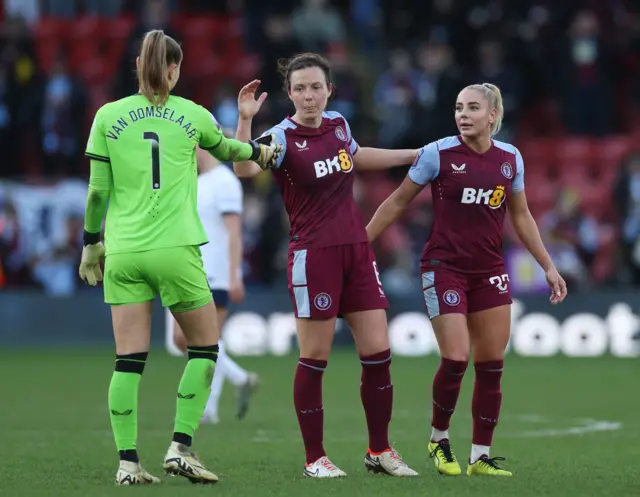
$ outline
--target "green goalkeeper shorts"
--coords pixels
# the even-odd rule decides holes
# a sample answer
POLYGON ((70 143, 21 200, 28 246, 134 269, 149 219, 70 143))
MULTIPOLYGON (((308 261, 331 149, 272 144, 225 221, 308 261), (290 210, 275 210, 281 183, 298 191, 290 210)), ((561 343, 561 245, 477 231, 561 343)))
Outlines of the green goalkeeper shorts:
POLYGON ((145 302, 154 299, 156 295, 160 295, 162 305, 176 312, 183 312, 201 307, 209 303, 212 298, 202 260, 200 248, 196 246, 181 246, 137 252, 109 254, 105 260, 104 288, 105 302, 112 305, 119 305, 145 302))

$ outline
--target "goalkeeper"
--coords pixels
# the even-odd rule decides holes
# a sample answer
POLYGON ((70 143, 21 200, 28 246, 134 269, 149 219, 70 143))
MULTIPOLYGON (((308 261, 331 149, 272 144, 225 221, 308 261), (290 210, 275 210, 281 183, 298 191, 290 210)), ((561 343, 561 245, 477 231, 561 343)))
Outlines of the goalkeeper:
POLYGON ((282 149, 279 145, 268 146, 253 142, 245 143, 224 137, 218 124, 208 111, 193 102, 170 94, 179 77, 182 52, 178 43, 158 29, 145 35, 136 63, 140 93, 105 105, 96 112, 86 152, 91 161, 91 173, 85 217, 84 247, 79 272, 82 279, 94 287, 102 278, 100 260, 106 253, 104 283, 105 302, 111 305, 116 351, 115 369, 109 388, 108 402, 112 429, 120 459, 115 484, 122 485, 157 483, 161 481, 141 468, 137 452, 138 422, 138 392, 150 345, 152 302, 159 293, 163 306, 169 307, 185 334, 188 350, 188 361, 178 388, 174 433, 163 464, 166 473, 183 476, 195 483, 215 483, 219 478, 204 467, 190 448, 208 398, 217 355, 219 334, 215 308, 203 266, 199 246, 208 242, 197 212, 197 183, 196 144, 221 161, 255 161, 265 170, 276 161, 282 149), (105 246, 100 241, 101 224, 106 211, 105 246))

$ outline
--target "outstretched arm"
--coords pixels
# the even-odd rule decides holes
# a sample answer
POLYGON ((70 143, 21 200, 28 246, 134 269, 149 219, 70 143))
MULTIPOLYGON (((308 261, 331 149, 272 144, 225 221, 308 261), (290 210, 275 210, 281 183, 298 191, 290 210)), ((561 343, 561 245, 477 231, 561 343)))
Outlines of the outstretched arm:
POLYGON ((419 150, 409 149, 392 150, 388 149, 382 149, 366 147, 360 147, 354 156, 354 165, 358 171, 371 171, 382 170, 394 167, 412 164, 416 158, 419 150))
MULTIPOLYGON (((234 161, 233 167, 235 172, 238 177, 245 178, 253 177, 263 171, 255 162, 249 161, 234 161)), ((251 139, 252 118, 246 119, 239 117, 236 132, 236 139, 243 141, 247 141, 251 139)))
POLYGON ((368 224, 366 228, 369 241, 372 242, 378 238, 384 231, 400 217, 410 203, 420 192, 425 186, 416 183, 407 176, 399 187, 381 204, 368 224))
MULTIPOLYGON (((200 146, 205 150, 218 160, 218 161, 223 162, 239 160, 244 161, 253 160, 252 158, 257 156, 255 149, 251 144, 247 143, 250 138, 244 142, 236 139, 226 138, 221 132, 217 143, 208 147, 200 146)), ((258 167, 257 164, 253 163, 258 167)))
POLYGON ((549 285, 553 291, 550 301, 554 304, 562 302, 567 294, 566 283, 557 271, 543 243, 536 223, 528 207, 525 192, 523 191, 513 192, 508 199, 507 206, 510 218, 518 237, 540 266, 544 271, 549 285))
MULTIPOLYGON (((404 181, 394 193, 382 203, 367 226, 368 241, 373 241, 401 215, 409 204, 427 184, 439 176, 440 163, 439 152, 436 143, 431 143, 413 153, 412 165, 404 181)), ((382 151, 386 152, 400 152, 398 151, 382 151)))

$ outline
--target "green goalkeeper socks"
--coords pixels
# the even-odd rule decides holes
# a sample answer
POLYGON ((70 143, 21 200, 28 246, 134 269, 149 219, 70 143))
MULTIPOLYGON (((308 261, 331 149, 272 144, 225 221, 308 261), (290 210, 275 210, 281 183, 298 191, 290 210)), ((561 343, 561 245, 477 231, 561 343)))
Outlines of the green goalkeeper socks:
POLYGON ((138 427, 138 394, 139 386, 148 352, 123 355, 117 355, 115 368, 109 388, 108 402, 112 429, 121 460, 126 460, 138 462, 138 458, 136 450, 138 427))
POLYGON ((186 366, 178 389, 173 441, 189 446, 191 445, 192 438, 200 422, 211 391, 211 383, 218 354, 218 345, 198 347, 188 347, 188 355, 189 359, 186 366))

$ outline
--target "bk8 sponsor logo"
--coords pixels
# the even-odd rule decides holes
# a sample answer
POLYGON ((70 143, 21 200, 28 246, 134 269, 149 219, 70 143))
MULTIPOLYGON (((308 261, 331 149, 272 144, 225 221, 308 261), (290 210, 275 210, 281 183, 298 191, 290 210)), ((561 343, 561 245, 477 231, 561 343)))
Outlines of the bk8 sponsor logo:
POLYGON ((461 201, 462 204, 483 204, 488 206, 493 209, 499 208, 503 203, 505 199, 505 187, 501 185, 497 185, 495 189, 483 190, 485 189, 465 188, 463 190, 461 201))
POLYGON ((341 172, 348 173, 352 171, 353 167, 353 161, 346 149, 340 149, 337 156, 332 158, 314 162, 314 166, 317 179, 331 174, 335 172, 341 172))

